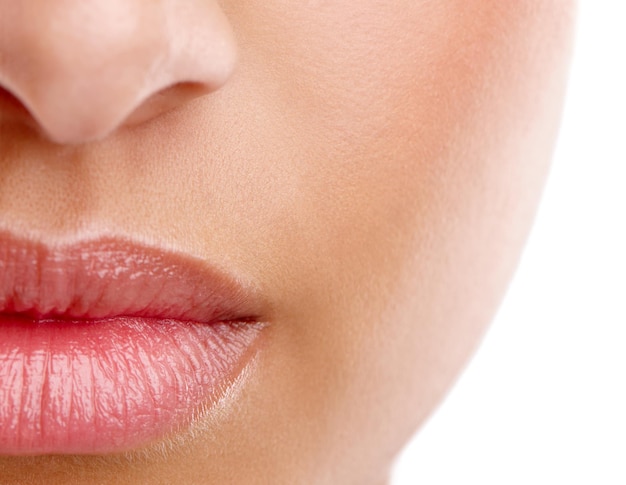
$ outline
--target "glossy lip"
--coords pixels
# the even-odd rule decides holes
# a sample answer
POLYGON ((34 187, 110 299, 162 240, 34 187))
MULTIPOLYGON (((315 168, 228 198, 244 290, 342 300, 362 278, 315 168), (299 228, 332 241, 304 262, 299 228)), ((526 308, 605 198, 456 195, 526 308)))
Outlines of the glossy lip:
POLYGON ((265 324, 260 322, 265 306, 254 285, 209 267, 202 261, 179 254, 114 238, 105 238, 52 247, 0 234, 0 455, 59 454, 97 454, 126 451, 145 446, 191 425, 196 415, 216 402, 253 356, 260 333, 265 324))

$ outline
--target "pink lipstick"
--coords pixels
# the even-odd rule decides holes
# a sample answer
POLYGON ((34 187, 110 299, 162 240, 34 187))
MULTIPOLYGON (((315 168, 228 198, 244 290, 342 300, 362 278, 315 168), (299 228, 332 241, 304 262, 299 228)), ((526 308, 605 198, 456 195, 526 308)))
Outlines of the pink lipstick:
POLYGON ((59 454, 97 454, 126 451, 145 446, 189 425, 198 412, 215 402, 255 353, 256 343, 264 325, 260 320, 264 307, 254 285, 210 267, 203 261, 176 253, 111 238, 53 247, 0 235, 0 455, 59 454))

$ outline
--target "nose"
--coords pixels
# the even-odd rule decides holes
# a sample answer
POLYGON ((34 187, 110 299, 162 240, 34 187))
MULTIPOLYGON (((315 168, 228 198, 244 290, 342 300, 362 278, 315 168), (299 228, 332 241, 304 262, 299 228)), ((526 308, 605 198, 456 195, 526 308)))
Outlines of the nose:
POLYGON ((214 0, 0 0, 0 91, 7 92, 27 110, 30 120, 44 136, 59 144, 79 144, 104 138, 126 124, 145 122, 190 100, 218 89, 227 81, 235 66, 236 46, 227 18, 214 0))

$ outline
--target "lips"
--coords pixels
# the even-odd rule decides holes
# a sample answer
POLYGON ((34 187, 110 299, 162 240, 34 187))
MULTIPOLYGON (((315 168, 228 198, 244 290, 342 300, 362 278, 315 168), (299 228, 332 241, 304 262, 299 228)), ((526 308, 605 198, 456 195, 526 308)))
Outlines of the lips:
POLYGON ((200 412, 211 407, 254 355, 262 328, 263 303, 253 284, 206 265, 203 261, 175 253, 116 239, 102 239, 55 247, 16 239, 5 234, 0 236, 0 454, 17 455, 48 454, 97 454, 125 451, 142 447, 189 427, 200 412))

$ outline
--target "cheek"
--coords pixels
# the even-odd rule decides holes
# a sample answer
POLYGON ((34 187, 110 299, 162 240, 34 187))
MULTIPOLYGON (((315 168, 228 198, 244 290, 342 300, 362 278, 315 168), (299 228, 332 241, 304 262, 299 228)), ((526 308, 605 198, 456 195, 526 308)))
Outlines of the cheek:
MULTIPOLYGON (((399 2, 394 3, 366 0, 357 7, 347 2, 291 2, 275 0, 231 6, 241 51, 240 92, 255 91, 269 122, 264 124, 264 140, 282 140, 279 157, 265 156, 289 193, 288 209, 274 220, 288 223, 286 232, 273 227, 284 243, 317 256, 307 257, 311 286, 338 276, 338 265, 348 273, 397 274, 415 254, 441 236, 440 250, 457 243, 488 255, 501 238, 519 238, 524 229, 517 229, 519 215, 527 218, 539 190, 556 123, 563 77, 563 54, 569 23, 568 2, 527 2, 511 5, 495 1, 399 2), (332 264, 318 264, 320 255, 327 255, 332 264)), ((363 274, 350 285, 341 282, 341 292, 374 279, 363 274)), ((295 267, 301 267, 301 254, 294 250, 295 267)))
POLYGON ((320 395, 300 381, 301 394, 328 416, 329 429, 350 429, 346 436, 366 435, 394 447, 429 413, 467 358, 494 311, 517 260, 538 199, 556 131, 563 87, 570 23, 569 2, 526 2, 516 5, 493 1, 389 2, 365 1, 355 6, 346 2, 267 2, 246 7, 267 16, 267 21, 247 22, 244 10, 239 28, 243 60, 259 85, 272 86, 271 101, 284 114, 297 158, 285 164, 285 170, 298 170, 302 183, 291 203, 283 238, 291 249, 282 258, 291 273, 307 276, 297 287, 282 288, 291 295, 288 314, 293 316, 293 368, 305 369, 307 383, 324 382, 325 395, 320 395), (395 422, 413 423, 406 427, 388 425, 395 422))
MULTIPOLYGON (((277 310, 269 347, 259 363, 260 377, 249 394, 249 420, 232 435, 254 444, 260 429, 277 438, 268 454, 294 455, 291 445, 297 442, 311 470, 344 470, 347 475, 384 469, 404 440, 433 408, 470 354, 495 309, 509 279, 530 224, 548 162, 560 109, 569 36, 568 2, 533 1, 516 4, 480 0, 431 2, 364 0, 357 5, 339 1, 252 0, 248 2, 223 2, 240 47, 239 71, 205 111, 207 141, 201 152, 214 152, 212 137, 223 142, 215 159, 228 160, 227 169, 211 168, 211 184, 218 189, 218 213, 199 206, 192 220, 203 220, 207 244, 217 244, 245 267, 262 273, 277 310), (262 411, 269 408, 278 415, 270 421, 262 411), (284 396, 279 407, 273 404, 277 396, 284 396), (211 227, 221 225, 222 230, 213 235, 211 227)), ((192 199, 203 199, 201 187, 192 199)))

